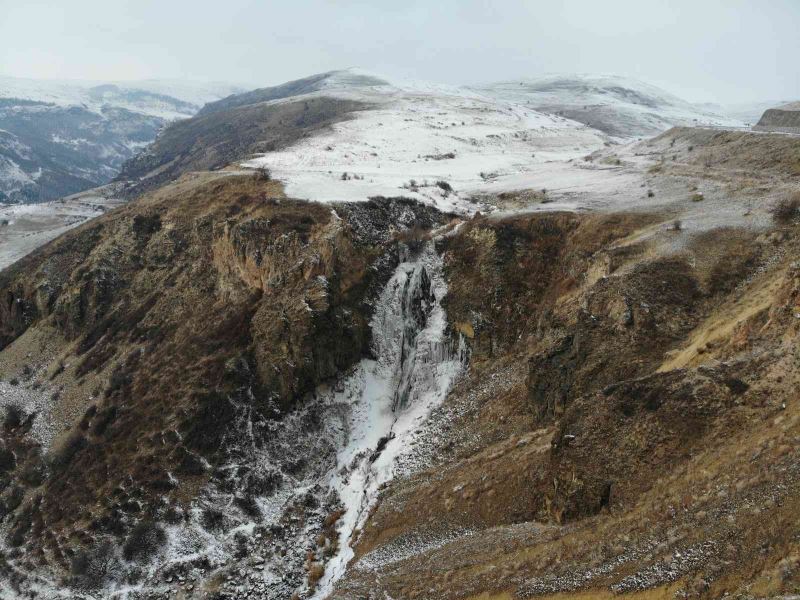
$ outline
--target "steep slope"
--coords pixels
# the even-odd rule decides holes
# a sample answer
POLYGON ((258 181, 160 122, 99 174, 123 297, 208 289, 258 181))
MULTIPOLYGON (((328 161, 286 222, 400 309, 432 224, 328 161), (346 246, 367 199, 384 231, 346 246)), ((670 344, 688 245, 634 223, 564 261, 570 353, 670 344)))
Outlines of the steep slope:
POLYGON ((168 122, 189 117, 199 110, 198 102, 219 98, 234 89, 229 86, 214 91, 201 88, 192 93, 190 86, 175 87, 178 98, 148 88, 171 90, 169 85, 146 81, 141 84, 119 84, 50 82, 0 77, 0 202, 39 202, 82 191, 110 181, 118 172, 123 163, 152 141, 160 129, 168 122))
POLYGON ((504 82, 478 88, 480 91, 505 100, 514 101, 537 110, 554 113, 585 124, 615 137, 623 138, 649 136, 678 125, 706 124, 719 125, 742 125, 737 120, 710 112, 699 106, 693 105, 659 88, 634 79, 616 76, 574 75, 555 75, 528 80, 504 82))
POLYGON ((260 152, 279 149, 339 120, 347 118, 352 113, 366 108, 363 103, 324 97, 277 104, 265 102, 244 105, 200 115, 194 118, 174 123, 163 131, 152 145, 124 165, 117 180, 132 183, 131 196, 152 189, 187 172, 221 168, 260 152))

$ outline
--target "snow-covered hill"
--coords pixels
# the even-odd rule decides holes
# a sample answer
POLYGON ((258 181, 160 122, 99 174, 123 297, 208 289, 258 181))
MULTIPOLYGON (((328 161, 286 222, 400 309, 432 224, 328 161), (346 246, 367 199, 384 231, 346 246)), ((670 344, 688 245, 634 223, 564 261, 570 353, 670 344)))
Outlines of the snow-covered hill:
POLYGON ((519 103, 529 108, 562 115, 588 125, 615 137, 626 138, 653 135, 677 125, 705 124, 738 126, 743 124, 736 119, 711 112, 705 107, 687 102, 657 87, 632 78, 614 76, 569 74, 565 75, 554 75, 533 79, 502 82, 480 87, 476 90, 496 98, 519 103))
MULTIPOLYGON (((354 112, 349 119, 334 124, 277 151, 267 153, 243 164, 250 168, 266 167, 285 183, 290 196, 325 201, 366 199, 373 196, 409 196, 431 203, 444 210, 463 210, 466 199, 482 193, 501 191, 510 178, 519 183, 521 177, 545 162, 580 157, 603 146, 608 139, 602 132, 557 115, 545 114, 512 100, 506 100, 468 89, 414 81, 397 81, 353 69, 329 73, 292 88, 302 90, 298 95, 285 95, 268 101, 276 104, 302 101, 316 96, 333 97, 365 103, 369 109, 354 112)), ((252 100, 260 99, 256 92, 250 92, 252 100)))
POLYGON ((41 80, 0 76, 0 98, 13 98, 47 103, 62 107, 78 106, 100 113, 104 106, 111 105, 143 114, 170 119, 185 118, 194 114, 205 104, 216 101, 229 95, 243 92, 243 88, 226 83, 159 80, 119 81, 41 80))
POLYGON ((106 183, 118 173, 122 164, 154 139, 159 130, 168 122, 193 116, 206 102, 217 100, 238 90, 230 85, 150 81, 127 83, 48 81, 0 77, 0 202, 32 202, 48 200, 106 183))

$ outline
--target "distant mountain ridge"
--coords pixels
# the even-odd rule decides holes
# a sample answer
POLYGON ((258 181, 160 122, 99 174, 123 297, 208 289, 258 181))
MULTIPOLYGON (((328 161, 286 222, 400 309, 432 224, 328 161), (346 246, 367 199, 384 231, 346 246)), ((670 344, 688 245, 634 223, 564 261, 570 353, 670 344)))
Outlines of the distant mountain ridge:
POLYGON ((737 119, 712 112, 703 106, 690 103, 656 86, 631 78, 613 75, 595 75, 565 74, 496 83, 473 88, 479 91, 502 99, 514 101, 541 111, 555 113, 580 122, 613 136, 622 138, 651 136, 676 126, 700 123, 719 125, 742 125, 737 119))
POLYGON ((167 123, 192 116, 207 102, 219 99, 240 89, 226 84, 192 84, 159 81, 105 83, 45 81, 0 77, 0 202, 39 202, 78 192, 111 181, 125 162, 154 140, 161 128, 167 123))
MULTIPOLYGON (((116 177, 158 185, 188 170, 220 168, 262 154, 288 148, 342 120, 360 119, 374 110, 391 111, 386 117, 394 123, 398 140, 361 140, 367 144, 388 144, 387 151, 409 144, 417 146, 420 156, 452 153, 468 137, 474 137, 478 144, 496 143, 513 129, 517 136, 536 130, 543 136, 549 126, 583 127, 585 136, 597 138, 571 144, 589 151, 603 138, 626 139, 655 135, 671 127, 697 124, 742 125, 736 118, 718 115, 707 106, 694 105, 654 86, 633 79, 615 76, 560 75, 471 87, 456 87, 412 81, 397 81, 358 69, 347 69, 316 74, 274 86, 247 91, 225 84, 197 84, 168 81, 118 82, 48 82, 0 77, 0 202, 34 202, 56 198, 108 182, 116 177), (453 133, 434 132, 420 121, 421 130, 410 130, 409 111, 415 115, 417 102, 450 115, 441 125, 453 133), (508 117, 497 132, 469 131, 467 105, 508 117), (167 128, 151 148, 151 144, 165 125, 197 115, 195 119, 167 128), (538 121, 538 125, 513 124, 517 119, 538 121), (542 128, 552 114, 554 122, 542 128)), ((356 155, 351 152, 339 157, 334 150, 321 165, 325 171, 354 170, 356 155)), ((360 164, 371 161, 378 147, 362 157, 360 164)), ((355 134, 374 136, 376 128, 355 134)))
POLYGON ((275 86, 256 89, 251 91, 232 95, 217 101, 206 104, 199 112, 200 116, 238 107, 294 97, 321 91, 333 83, 346 84, 353 87, 390 85, 387 81, 374 76, 346 71, 333 71, 314 75, 275 86))

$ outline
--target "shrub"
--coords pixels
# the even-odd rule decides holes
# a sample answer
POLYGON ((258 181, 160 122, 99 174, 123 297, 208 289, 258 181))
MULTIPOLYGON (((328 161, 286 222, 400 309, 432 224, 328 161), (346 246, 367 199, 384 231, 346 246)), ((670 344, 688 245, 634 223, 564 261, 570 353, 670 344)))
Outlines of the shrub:
POLYGON ((743 245, 721 257, 709 272, 707 285, 710 294, 729 293, 742 281, 755 269, 757 262, 757 256, 750 246, 743 245))
POLYGON ((246 495, 242 496, 236 496, 234 499, 234 504, 244 512, 245 514, 254 519, 260 519, 261 515, 261 511, 255 499, 252 495, 246 495))
POLYGON ((40 460, 30 460, 22 466, 19 476, 20 481, 31 487, 38 487, 44 482, 46 475, 45 467, 40 460))
POLYGON ((6 412, 4 422, 4 427, 6 430, 10 430, 20 426, 23 422, 25 414, 21 407, 15 404, 10 404, 6 406, 6 412))
POLYGON ((671 229, 673 231, 681 231, 682 229, 682 223, 680 220, 676 219, 672 224, 671 229))
POLYGON ((146 562, 150 560, 155 553, 166 541, 166 533, 160 526, 151 521, 143 521, 136 525, 131 531, 127 538, 123 547, 123 557, 129 561, 146 562))
POLYGON ((324 566, 318 563, 313 563, 309 568, 308 581, 308 585, 310 589, 314 589, 324 574, 324 566))
POLYGON ((256 169, 255 176, 257 181, 270 181, 272 178, 271 170, 268 168, 263 166, 256 169))
POLYGON ((209 531, 218 531, 223 529, 225 519, 222 512, 213 508, 206 508, 203 512, 201 519, 201 523, 204 528, 209 531))
POLYGON ((102 436, 117 417, 118 413, 118 408, 113 405, 103 409, 97 413, 97 417, 92 426, 92 432, 94 436, 102 436))
POLYGON ((115 559, 115 553, 113 545, 108 540, 90 549, 82 549, 75 553, 70 562, 70 573, 72 577, 72 585, 79 588, 88 589, 99 589, 112 570, 115 559))
POLYGON ((75 456, 79 452, 87 446, 88 442, 81 432, 75 431, 68 436, 61 446, 54 450, 51 455, 51 466, 54 472, 63 471, 71 462, 75 456))
POLYGON ((13 452, 5 448, 0 447, 0 474, 6 473, 12 469, 16 466, 16 458, 13 452))
POLYGON ((773 220, 777 225, 786 225, 792 223, 800 214, 800 191, 795 193, 780 200, 772 207, 771 212, 773 220))
POLYGON ((453 190, 452 186, 447 182, 443 180, 441 180, 436 182, 436 184, 439 188, 448 193, 452 192, 453 190))

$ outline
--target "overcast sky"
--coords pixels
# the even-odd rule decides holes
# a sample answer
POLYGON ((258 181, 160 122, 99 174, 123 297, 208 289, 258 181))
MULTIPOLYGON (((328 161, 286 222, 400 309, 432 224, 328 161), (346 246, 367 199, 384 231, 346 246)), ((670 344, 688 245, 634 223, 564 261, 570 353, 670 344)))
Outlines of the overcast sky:
POLYGON ((257 1, 245 0, 0 0, 0 74, 23 77, 109 80, 159 78, 227 81, 255 86, 271 85, 322 71, 358 66, 375 72, 457 84, 486 82, 555 73, 614 73, 648 80, 692 101, 738 102, 800 98, 800 0, 331 0, 257 1))

